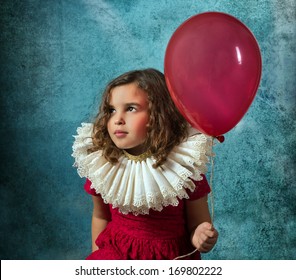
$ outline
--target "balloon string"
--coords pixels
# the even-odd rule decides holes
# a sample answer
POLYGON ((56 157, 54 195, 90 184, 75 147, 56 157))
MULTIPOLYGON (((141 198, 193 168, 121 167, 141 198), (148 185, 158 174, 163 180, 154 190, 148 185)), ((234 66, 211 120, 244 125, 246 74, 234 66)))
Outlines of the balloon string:
MULTIPOLYGON (((213 152, 214 140, 216 138, 212 137, 211 150, 210 156, 211 160, 211 165, 210 182, 210 187, 211 191, 210 193, 211 211, 211 221, 213 225, 214 217, 214 203, 213 190, 213 186, 214 168, 214 156, 213 152)), ((173 259, 173 260, 177 260, 183 258, 184 258, 193 254, 197 251, 199 251, 196 249, 191 252, 187 254, 179 256, 173 259)))
POLYGON ((210 194, 211 212, 211 219, 213 225, 214 219, 214 201, 213 186, 214 168, 214 162, 215 164, 213 151, 214 141, 214 137, 212 137, 211 154, 211 165, 210 182, 210 187, 211 191, 210 194))
POLYGON ((183 258, 184 258, 193 254, 198 250, 196 248, 195 250, 185 255, 179 256, 173 259, 173 260, 177 260, 183 258))
MULTIPOLYGON (((214 172, 215 162, 214 158, 215 156, 213 152, 214 141, 215 139, 216 138, 212 137, 211 154, 210 152, 211 162, 211 166, 210 183, 210 187, 211 191, 210 195, 211 205, 211 215, 212 225, 214 222, 214 201, 213 188, 213 184, 214 172)), ((176 260, 181 259, 189 256, 193 254, 198 250, 196 249, 191 252, 185 255, 179 256, 173 259, 176 260)))

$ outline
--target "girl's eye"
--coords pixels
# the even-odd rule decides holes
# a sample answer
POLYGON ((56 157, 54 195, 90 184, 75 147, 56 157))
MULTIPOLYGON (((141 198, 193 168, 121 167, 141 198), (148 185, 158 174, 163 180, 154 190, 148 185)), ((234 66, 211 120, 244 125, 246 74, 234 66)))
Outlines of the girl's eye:
POLYGON ((129 106, 127 109, 127 111, 133 112, 131 111, 136 111, 136 108, 132 106, 129 106))
POLYGON ((115 112, 115 109, 113 108, 109 108, 109 113, 111 114, 115 112))

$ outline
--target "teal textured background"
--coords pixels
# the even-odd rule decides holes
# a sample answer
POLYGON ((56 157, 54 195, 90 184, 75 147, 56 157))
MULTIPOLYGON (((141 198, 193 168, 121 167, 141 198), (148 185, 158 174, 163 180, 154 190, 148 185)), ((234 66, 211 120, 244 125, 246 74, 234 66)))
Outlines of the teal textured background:
POLYGON ((220 233, 219 242, 212 252, 202 256, 207 259, 296 259, 296 185, 295 181, 296 137, 295 107, 296 99, 296 31, 296 5, 294 0, 205 1, 183 0, 130 1, 92 0, 23 0, 2 0, 0 9, 1 39, 0 57, 1 109, 1 230, 0 259, 84 259, 90 251, 91 198, 83 191, 84 180, 80 179, 72 165, 71 148, 76 128, 83 121, 90 121, 95 114, 102 89, 111 78, 131 69, 153 67, 163 71, 164 54, 169 39, 177 27, 189 17, 205 11, 219 11, 229 13, 244 22, 256 36, 262 52, 263 66, 262 80, 256 97, 248 112, 237 126, 226 135, 225 143, 215 145, 214 194, 215 224, 220 233))

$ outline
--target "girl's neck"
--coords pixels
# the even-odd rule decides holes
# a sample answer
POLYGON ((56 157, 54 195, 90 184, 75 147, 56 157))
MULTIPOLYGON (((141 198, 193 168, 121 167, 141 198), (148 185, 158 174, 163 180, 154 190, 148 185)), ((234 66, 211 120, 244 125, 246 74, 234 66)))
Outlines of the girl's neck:
POLYGON ((124 155, 130 160, 132 160, 136 162, 142 161, 146 159, 151 156, 151 152, 147 151, 138 155, 133 155, 128 152, 125 150, 123 150, 124 155))

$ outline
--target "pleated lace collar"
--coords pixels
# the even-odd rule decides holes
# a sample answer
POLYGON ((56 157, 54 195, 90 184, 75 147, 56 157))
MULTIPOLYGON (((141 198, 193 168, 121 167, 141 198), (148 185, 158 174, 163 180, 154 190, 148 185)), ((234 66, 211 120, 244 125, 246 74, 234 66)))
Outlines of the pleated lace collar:
POLYGON ((151 156, 145 154, 140 157, 130 155, 125 151, 119 159, 118 163, 114 165, 107 161, 100 150, 89 154, 87 150, 93 146, 91 137, 93 126, 91 123, 82 123, 82 126, 77 129, 77 133, 74 137, 73 151, 72 155, 75 159, 74 167, 75 166, 80 177, 87 177, 92 183, 91 187, 102 197, 105 203, 112 204, 113 208, 119 208, 119 211, 126 214, 131 212, 136 215, 141 214, 148 214, 150 209, 160 211, 165 207, 169 205, 178 206, 179 199, 188 198, 187 190, 194 191, 195 185, 191 179, 198 181, 203 179, 201 175, 206 173, 207 169, 208 157, 211 153, 211 147, 212 143, 211 138, 203 134, 195 134, 190 136, 183 142, 171 151, 165 163, 156 169, 152 167, 156 160, 151 156))

